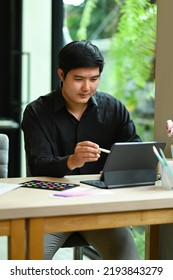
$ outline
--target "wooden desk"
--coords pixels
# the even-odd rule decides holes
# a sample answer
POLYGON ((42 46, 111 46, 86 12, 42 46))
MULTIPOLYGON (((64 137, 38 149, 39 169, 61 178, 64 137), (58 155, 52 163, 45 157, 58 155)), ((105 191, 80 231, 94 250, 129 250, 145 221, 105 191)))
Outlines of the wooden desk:
POLYGON ((23 260, 26 258, 25 255, 26 254, 25 245, 26 240, 25 237, 25 219, 10 219, 8 220, 1 220, 0 223, 0 236, 8 236, 8 258, 11 260, 23 260))
MULTIPOLYGON (((100 194, 91 196, 86 196, 62 198, 53 198, 49 196, 54 191, 44 191, 22 188, 17 189, 0 197, 0 220, 26 219, 28 236, 28 259, 43 259, 43 237, 44 233, 53 232, 87 230, 127 226, 134 225, 153 225, 156 230, 158 224, 173 223, 173 191, 165 190, 158 186, 148 186, 146 187, 140 187, 116 189, 109 190, 109 194, 102 195, 102 190, 99 190, 100 194)), ((98 178, 97 175, 87 175, 83 176, 67 176, 62 179, 46 177, 34 178, 35 179, 50 180, 77 183, 81 180, 85 179, 98 178)), ((16 183, 34 179, 32 178, 13 178, 9 179, 1 179, 0 182, 16 183)), ((150 252, 150 246, 147 246, 148 257, 155 258, 155 253, 150 252)), ((81 183, 81 187, 94 189, 81 183)), ((151 249, 155 249, 157 253, 156 247, 151 249)))
MULTIPOLYGON (((9 214, 9 219, 4 219, 3 215, 0 209, 0 236, 7 236, 8 238, 8 259, 13 260, 22 260, 26 259, 26 239, 25 222, 25 218, 20 218, 16 217, 11 218, 9 214)), ((0 195, 0 206, 2 202, 2 209, 4 203, 5 205, 8 200, 8 194, 4 194, 6 195, 0 195)), ((9 179, 2 179, 2 182, 8 182, 9 179)), ((12 199, 11 203, 12 205, 15 199, 16 198, 12 199)), ((13 179, 10 179, 10 182, 13 182, 13 179)), ((10 210, 10 206, 8 211, 13 211, 11 210, 10 210)), ((1 183, 1 178, 0 181, 1 183)), ((14 181, 16 180, 15 178, 14 181)))

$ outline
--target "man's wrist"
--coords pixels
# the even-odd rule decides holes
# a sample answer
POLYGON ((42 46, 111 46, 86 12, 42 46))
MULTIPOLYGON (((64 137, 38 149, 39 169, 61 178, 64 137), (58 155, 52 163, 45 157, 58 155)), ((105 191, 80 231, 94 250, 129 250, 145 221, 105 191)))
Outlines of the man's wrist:
POLYGON ((74 166, 73 155, 70 155, 68 158, 67 163, 67 167, 68 165, 69 170, 73 170, 77 167, 74 166))

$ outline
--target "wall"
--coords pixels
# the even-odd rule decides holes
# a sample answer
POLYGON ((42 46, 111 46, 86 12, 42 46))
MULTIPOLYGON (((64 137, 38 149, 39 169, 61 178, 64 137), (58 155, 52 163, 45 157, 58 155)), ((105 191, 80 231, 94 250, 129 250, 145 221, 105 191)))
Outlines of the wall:
POLYGON ((158 24, 156 50, 156 82, 155 105, 155 140, 162 140, 166 142, 166 146, 165 151, 167 157, 171 156, 170 150, 170 146, 173 142, 173 137, 168 139, 165 127, 167 119, 173 119, 173 38, 172 33, 173 19, 172 15, 173 7, 173 0, 157 0, 158 12, 158 24))
MULTIPOLYGON (((51 87, 51 12, 51 0, 23 0, 23 28, 22 37, 23 39, 22 44, 22 48, 24 52, 29 52, 30 54, 31 65, 30 74, 30 100, 33 100, 41 95, 49 92, 51 87)), ((27 74, 27 66, 23 64, 23 79, 25 79, 27 74)), ((26 90, 27 80, 25 84, 23 81, 23 95, 26 90)))
MULTIPOLYGON (((23 14, 22 47, 23 54, 22 59, 22 101, 23 105, 22 111, 23 111, 27 103, 37 98, 41 95, 45 95, 51 91, 51 78, 52 74, 51 63, 52 37, 51 39, 52 32, 52 28, 51 24, 52 20, 52 0, 23 0, 23 14), (29 54, 30 62, 30 68, 28 74, 28 55, 25 54, 29 54)), ((23 133, 21 136, 22 147, 21 156, 22 168, 21 172, 22 176, 25 176, 25 154, 24 150, 23 133)))

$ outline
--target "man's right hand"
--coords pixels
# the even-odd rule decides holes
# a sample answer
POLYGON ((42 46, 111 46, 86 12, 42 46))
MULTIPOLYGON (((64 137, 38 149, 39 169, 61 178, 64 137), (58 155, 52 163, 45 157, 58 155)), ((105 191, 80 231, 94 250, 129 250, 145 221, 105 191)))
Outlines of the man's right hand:
POLYGON ((96 161, 99 159, 100 155, 99 145, 93 142, 89 141, 82 141, 77 144, 74 151, 74 154, 69 156, 67 163, 69 169, 71 170, 82 167, 86 162, 91 162, 96 161))

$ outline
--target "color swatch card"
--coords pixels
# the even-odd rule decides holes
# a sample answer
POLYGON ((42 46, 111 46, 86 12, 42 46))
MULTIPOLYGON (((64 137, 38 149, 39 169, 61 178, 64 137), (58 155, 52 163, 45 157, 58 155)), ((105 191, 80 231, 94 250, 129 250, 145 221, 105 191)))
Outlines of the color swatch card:
POLYGON ((62 191, 73 188, 79 186, 78 184, 65 183, 49 181, 34 180, 30 180, 32 181, 25 182, 21 184, 20 183, 20 187, 23 187, 36 189, 49 190, 58 191, 62 191))

